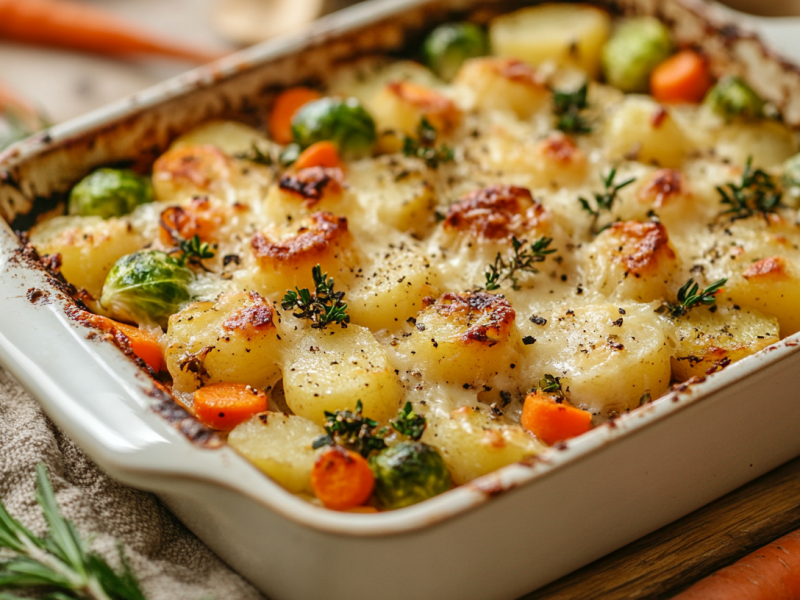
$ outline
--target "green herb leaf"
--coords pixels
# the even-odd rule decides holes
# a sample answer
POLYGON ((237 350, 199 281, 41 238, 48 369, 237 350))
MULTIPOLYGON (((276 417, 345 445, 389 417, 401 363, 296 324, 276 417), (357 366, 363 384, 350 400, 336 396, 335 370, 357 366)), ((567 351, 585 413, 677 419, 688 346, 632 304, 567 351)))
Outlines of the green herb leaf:
POLYGON ((716 188, 721 197, 721 204, 728 207, 722 214, 730 214, 732 221, 747 218, 760 212, 766 220, 768 213, 774 213, 779 208, 783 206, 782 201, 783 192, 776 179, 761 169, 752 169, 752 157, 749 157, 739 184, 731 183, 716 188))
POLYGON ((584 82, 582 86, 576 90, 571 92, 566 92, 553 90, 554 113, 558 118, 556 128, 566 133, 581 134, 590 133, 592 129, 587 120, 580 114, 582 110, 588 108, 587 93, 588 95, 588 82, 584 82))
POLYGON ((430 123, 427 119, 423 117, 417 129, 417 138, 412 138, 405 135, 402 152, 405 156, 418 158, 424 161, 427 167, 436 170, 441 163, 446 163, 454 160, 454 150, 443 144, 437 148, 436 144, 438 137, 438 132, 430 123))
POLYGON ((384 438, 386 432, 385 428, 375 432, 378 425, 377 421, 362 416, 363 406, 359 399, 356 404, 356 411, 344 410, 338 410, 334 412, 325 411, 326 421, 324 425, 327 435, 318 437, 312 445, 315 449, 327 445, 339 445, 354 451, 367 458, 372 451, 379 451, 387 447, 384 438))
POLYGON ((254 142, 252 142, 251 147, 246 151, 234 154, 234 158, 247 161, 266 166, 271 166, 274 164, 274 160, 270 154, 265 152, 254 142))
POLYGON ((556 396, 556 401, 560 403, 564 400, 565 396, 561 384, 561 378, 546 373, 539 381, 539 389, 543 392, 556 396))
POLYGON ((691 277, 680 289, 677 295, 678 304, 673 304, 665 303, 662 307, 671 317, 676 318, 686 315, 692 309, 700 305, 710 306, 715 304, 716 300, 715 294, 725 285, 727 279, 721 279, 713 283, 704 290, 700 291, 699 286, 691 277))
POLYGON ((306 288, 302 289, 288 290, 280 303, 285 311, 295 309, 294 316, 312 321, 311 328, 324 329, 329 323, 336 323, 344 327, 350 322, 350 318, 346 311, 348 305, 342 301, 345 292, 334 292, 334 278, 327 279, 327 273, 322 274, 320 264, 312 268, 312 275, 315 286, 315 292, 311 292, 306 288))
POLYGON ((586 199, 580 196, 578 199, 583 210, 589 213, 593 218, 591 229, 592 233, 596 234, 603 230, 597 230, 598 220, 603 212, 610 212, 620 190, 634 182, 636 178, 631 178, 621 183, 615 183, 616 169, 612 168, 606 177, 603 181, 604 189, 603 193, 594 193, 594 206, 586 199))
POLYGON ((557 250, 548 248, 552 242, 552 238, 541 237, 527 248, 523 248, 525 242, 512 237, 512 253, 505 259, 499 251, 496 256, 494 263, 487 266, 485 273, 485 283, 483 288, 487 291, 493 291, 499 289, 502 282, 511 281, 513 290, 519 290, 518 280, 519 273, 525 272, 534 274, 540 272, 533 266, 537 263, 543 262, 549 254, 556 252, 557 250))
POLYGON ((391 426, 397 431, 417 442, 422 436, 427 425, 426 418, 415 413, 410 402, 406 402, 405 406, 398 412, 398 417, 390 422, 391 426))

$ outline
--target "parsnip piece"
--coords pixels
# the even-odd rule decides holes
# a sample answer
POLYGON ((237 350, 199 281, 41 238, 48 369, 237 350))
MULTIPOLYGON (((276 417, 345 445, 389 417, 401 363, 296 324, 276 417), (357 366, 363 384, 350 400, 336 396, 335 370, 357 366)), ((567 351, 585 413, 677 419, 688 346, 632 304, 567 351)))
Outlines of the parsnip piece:
POLYGON ((118 259, 141 248, 145 242, 139 234, 132 228, 127 220, 114 218, 104 220, 99 217, 59 216, 37 225, 31 231, 30 236, 31 242, 40 255, 61 255, 61 270, 66 279, 78 288, 83 288, 96 299, 100 298, 106 276, 118 259))
POLYGON ((596 77, 600 67, 601 48, 608 38, 610 30, 610 16, 603 10, 584 4, 545 4, 538 6, 525 8, 492 20, 489 31, 490 43, 494 54, 505 57, 517 58, 535 65, 551 59, 562 67, 576 67, 582 69, 592 77, 596 77))
POLYGON ((278 363, 283 349, 272 304, 255 293, 223 294, 216 303, 209 302, 195 303, 170 318, 166 339, 165 360, 176 390, 189 393, 204 385, 221 382, 243 383, 263 390, 281 378, 278 363))
POLYGON ((355 325, 349 325, 346 329, 332 325, 325 329, 311 329, 296 342, 288 353, 284 368, 284 391, 287 404, 294 413, 322 425, 325 420, 324 412, 340 409, 355 410, 357 401, 361 399, 364 416, 378 420, 384 420, 394 416, 400 406, 402 389, 386 352, 368 329, 355 325))
POLYGON ((282 486, 291 492, 313 494, 310 477, 318 452, 312 448, 313 441, 326 432, 320 426, 302 417, 285 415, 278 412, 266 412, 255 416, 239 425, 229 433, 228 443, 239 453, 282 486))
POLYGON ((754 310, 719 307, 714 313, 703 307, 694 309, 686 315, 675 320, 674 330, 671 335, 677 346, 671 362, 674 379, 684 381, 693 376, 704 376, 708 370, 717 367, 723 367, 755 353, 779 340, 779 329, 778 320, 754 310))
POLYGON ((486 410, 477 410, 472 407, 463 407, 455 410, 449 417, 436 417, 430 419, 422 441, 436 447, 441 453, 447 464, 454 482, 460 485, 512 463, 534 456, 546 448, 519 425, 502 424, 491 420, 486 410))

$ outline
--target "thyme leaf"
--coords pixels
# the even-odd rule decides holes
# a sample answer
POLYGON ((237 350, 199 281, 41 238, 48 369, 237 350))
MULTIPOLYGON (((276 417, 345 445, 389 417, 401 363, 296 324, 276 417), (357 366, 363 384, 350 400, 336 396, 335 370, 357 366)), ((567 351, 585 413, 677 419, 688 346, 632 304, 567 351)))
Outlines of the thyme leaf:
POLYGON ((561 378, 546 373, 539 381, 539 389, 543 392, 556 396, 556 400, 559 404, 564 400, 565 396, 562 389, 561 378))
POLYGON ((677 295, 678 304, 665 303, 662 308, 670 317, 677 318, 685 315, 692 309, 700 305, 710 306, 715 304, 716 298, 715 294, 728 282, 726 278, 720 279, 701 291, 698 285, 691 277, 680 289, 677 295))
POLYGON ((594 199, 594 206, 586 199, 582 197, 578 198, 582 208, 593 217, 591 229, 592 233, 596 234, 603 230, 597 230, 598 220, 603 212, 610 212, 620 190, 634 182, 636 178, 631 178, 620 183, 615 183, 616 169, 612 168, 606 177, 603 181, 604 189, 603 193, 593 193, 594 199))
POLYGON ((234 158, 247 161, 266 166, 272 166, 275 162, 273 158, 269 153, 265 153, 255 142, 252 142, 251 146, 248 150, 234 154, 234 158))
POLYGON ((773 213, 782 205, 782 191, 775 178, 761 169, 752 169, 752 157, 748 157, 740 183, 729 183, 716 188, 721 197, 721 204, 729 207, 721 214, 731 216, 731 221, 748 218, 760 212, 766 220, 768 213, 773 213))
POLYGON ((454 159, 454 150, 445 144, 440 145, 437 149, 436 144, 438 137, 438 132, 424 116, 418 126, 416 139, 405 135, 402 152, 405 156, 418 158, 424 161, 427 167, 436 170, 440 164, 449 162, 454 159))
POLYGON ((512 253, 505 259, 499 251, 496 256, 493 264, 488 265, 485 271, 485 281, 484 290, 491 291, 499 289, 502 282, 511 281, 513 290, 519 290, 518 278, 521 271, 534 274, 540 272, 533 266, 537 263, 543 262, 549 254, 556 252, 557 250, 548 248, 553 238, 542 237, 527 248, 523 248, 525 241, 521 241, 512 236, 512 253))
POLYGON ((363 409, 362 403, 359 399, 356 404, 356 411, 344 410, 338 410, 333 412, 325 411, 326 421, 324 425, 326 435, 318 437, 312 444, 314 449, 327 445, 338 445, 354 451, 366 457, 373 451, 379 451, 387 447, 384 439, 386 432, 385 428, 376 431, 378 423, 371 419, 364 417, 362 413, 363 409))
POLYGON ((415 413, 410 402, 406 402, 405 406, 398 412, 398 417, 390 422, 391 426, 397 431, 417 442, 422 436, 427 425, 426 418, 415 413))
POLYGON ((566 92, 553 90, 554 113, 558 118, 556 128, 566 133, 581 134, 586 134, 592 131, 591 125, 580 113, 589 106, 587 99, 588 87, 588 82, 584 82, 582 86, 576 90, 571 92, 566 92))
POLYGON ((331 323, 340 324, 343 328, 351 321, 347 311, 347 304, 342 301, 345 293, 341 291, 334 292, 334 280, 321 272, 321 267, 318 263, 312 270, 312 275, 316 291, 312 293, 306 288, 287 291, 281 303, 283 310, 290 310, 295 309, 294 316, 312 321, 311 328, 323 329, 331 323))

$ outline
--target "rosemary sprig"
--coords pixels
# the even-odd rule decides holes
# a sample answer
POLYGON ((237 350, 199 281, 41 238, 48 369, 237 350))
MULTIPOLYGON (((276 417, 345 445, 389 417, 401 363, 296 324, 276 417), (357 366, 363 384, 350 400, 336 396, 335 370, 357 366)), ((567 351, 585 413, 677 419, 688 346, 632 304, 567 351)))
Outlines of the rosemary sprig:
POLYGON ((636 178, 631 178, 621 183, 615 183, 616 169, 612 168, 604 180, 603 179, 604 190, 602 194, 593 193, 595 204, 594 209, 589 201, 582 197, 577 198, 583 209, 590 214, 593 218, 591 229, 592 233, 598 234, 601 230, 597 230, 597 223, 599 218, 603 212, 610 212, 620 190, 634 182, 636 178))
POLYGON ((362 403, 359 399, 356 404, 356 411, 340 410, 333 412, 325 411, 326 421, 324 425, 326 435, 318 437, 311 445, 315 449, 328 445, 339 445, 357 452, 366 457, 373 451, 379 451, 387 447, 384 438, 387 430, 383 428, 376 432, 378 423, 371 419, 364 417, 362 413, 363 409, 362 403))
POLYGON ((584 82, 582 86, 576 90, 571 92, 566 92, 553 90, 554 113, 558 118, 556 128, 566 133, 583 134, 591 133, 592 129, 589 123, 580 113, 589 106, 587 100, 588 86, 588 82, 584 82))
POLYGON ((740 184, 730 183, 716 188, 721 197, 721 204, 728 206, 722 215, 731 214, 731 221, 745 219, 760 212, 766 220, 768 213, 774 213, 782 204, 782 191, 775 178, 760 169, 752 169, 752 157, 748 157, 740 184))
MULTIPOLYGON (((123 570, 119 574, 100 556, 87 550, 73 523, 62 516, 59 510, 44 466, 40 464, 37 468, 37 487, 36 498, 42 509, 50 531, 44 539, 37 537, 9 514, 0 502, 0 547, 9 550, 14 556, 9 559, 0 560, 0 589, 55 588, 47 597, 53 600, 146 600, 120 546, 119 551, 123 570)), ((9 600, 17 596, 0 593, 3 600, 9 600)))
POLYGON ((425 417, 414 412, 410 402, 406 402, 405 406, 398 412, 398 417, 390 422, 391 426, 397 431, 417 442, 422 436, 426 428, 427 424, 425 417))
POLYGON ((716 294, 727 282, 726 278, 720 279, 701 291, 698 285, 691 277, 680 289, 677 295, 678 304, 665 303, 662 308, 670 317, 677 318, 685 315, 692 309, 700 305, 710 306, 716 303, 716 294))
POLYGON ((487 266, 485 273, 485 281, 484 290, 491 291, 499 289, 502 282, 510 280, 514 290, 519 290, 518 279, 520 271, 534 274, 539 272, 533 265, 544 261, 548 255, 553 253, 557 250, 548 248, 553 238, 542 237, 527 248, 523 248, 525 241, 521 241, 512 236, 512 252, 507 260, 498 251, 494 263, 487 266))
POLYGON ((417 130, 417 139, 405 135, 402 152, 405 156, 418 158, 424 161, 427 167, 431 169, 437 169, 440 164, 452 161, 454 158, 454 150, 445 144, 443 144, 437 148, 436 144, 438 137, 438 132, 424 116, 419 123, 417 130))
POLYGON ((331 323, 340 324, 344 329, 351 320, 347 312, 347 304, 342 301, 345 292, 334 292, 334 280, 321 272, 321 267, 318 263, 312 270, 312 275, 316 291, 312 293, 306 288, 300 289, 296 287, 294 291, 288 290, 282 301, 282 306, 284 310, 296 309, 294 316, 312 321, 311 328, 322 329, 331 323))

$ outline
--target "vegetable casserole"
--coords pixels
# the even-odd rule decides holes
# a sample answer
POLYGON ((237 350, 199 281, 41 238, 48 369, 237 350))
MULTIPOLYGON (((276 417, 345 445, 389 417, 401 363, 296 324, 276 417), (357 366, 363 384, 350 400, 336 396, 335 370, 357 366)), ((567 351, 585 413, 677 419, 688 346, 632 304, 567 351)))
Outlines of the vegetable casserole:
POLYGON ((800 176, 796 137, 773 107, 738 76, 714 76, 701 52, 676 46, 666 26, 649 16, 614 19, 602 9, 583 4, 543 4, 481 21, 448 23, 430 32, 413 61, 373 56, 339 68, 325 81, 279 93, 260 130, 232 121, 212 121, 179 137, 146 174, 107 166, 89 174, 71 190, 66 215, 43 220, 29 232, 32 246, 75 287, 87 322, 126 337, 132 349, 202 423, 225 434, 230 445, 285 488, 329 508, 365 512, 407 507, 513 462, 526 461, 604 422, 658 398, 673 384, 719 371, 800 329, 794 308, 800 292, 797 216, 800 176))

